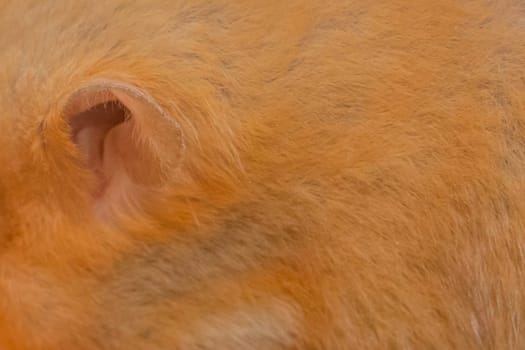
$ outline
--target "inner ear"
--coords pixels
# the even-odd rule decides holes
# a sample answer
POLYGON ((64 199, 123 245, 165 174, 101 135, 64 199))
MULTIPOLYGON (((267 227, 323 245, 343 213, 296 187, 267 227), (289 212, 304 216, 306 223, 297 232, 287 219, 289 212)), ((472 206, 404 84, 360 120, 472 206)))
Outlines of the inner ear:
MULTIPOLYGON (((107 142, 108 135, 111 135, 115 128, 124 126, 123 122, 131 125, 131 113, 128 108, 112 95, 107 95, 108 100, 100 103, 95 103, 93 106, 72 115, 69 120, 71 139, 77 146, 86 163, 87 167, 99 177, 104 177, 108 175, 104 173, 104 155, 106 146, 112 146, 107 142)), ((133 140, 124 140, 120 142, 133 142, 133 140)))

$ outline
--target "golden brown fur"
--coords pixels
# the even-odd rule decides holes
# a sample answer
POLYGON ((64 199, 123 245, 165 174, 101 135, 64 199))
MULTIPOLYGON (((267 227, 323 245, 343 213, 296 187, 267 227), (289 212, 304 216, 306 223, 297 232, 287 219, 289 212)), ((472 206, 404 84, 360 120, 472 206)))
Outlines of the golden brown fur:
POLYGON ((3 350, 228 349, 524 349, 525 345, 525 7, 522 1, 420 0, 240 1, 50 1, 0 0, 0 343, 3 350), (93 98, 110 95, 131 109, 132 134, 124 128, 114 135, 116 161, 99 164, 76 134, 74 117, 88 108, 93 98), (107 175, 117 180, 106 184, 107 175))

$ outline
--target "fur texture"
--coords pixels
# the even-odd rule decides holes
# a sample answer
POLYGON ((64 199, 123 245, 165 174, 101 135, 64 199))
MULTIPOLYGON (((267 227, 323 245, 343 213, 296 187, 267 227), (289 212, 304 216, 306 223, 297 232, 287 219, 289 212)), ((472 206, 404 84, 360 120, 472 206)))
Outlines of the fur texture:
POLYGON ((56 1, 0 0, 0 342, 3 350, 234 349, 525 349, 525 6, 523 1, 443 0, 224 1, 220 0, 56 1), (89 85, 127 107, 125 128, 114 131, 107 147, 119 160, 99 164, 89 153, 93 133, 86 133, 88 146, 71 135, 77 106, 94 101, 89 85), (99 196, 92 190, 99 182, 107 195, 99 196))

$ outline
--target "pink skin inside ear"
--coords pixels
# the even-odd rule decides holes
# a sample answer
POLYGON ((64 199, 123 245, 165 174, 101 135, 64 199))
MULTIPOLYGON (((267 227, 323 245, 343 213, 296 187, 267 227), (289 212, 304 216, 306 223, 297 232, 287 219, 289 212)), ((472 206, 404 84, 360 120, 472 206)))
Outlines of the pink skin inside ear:
POLYGON ((103 195, 108 184, 112 177, 121 172, 113 167, 120 165, 119 157, 127 153, 131 134, 130 111, 108 90, 78 96, 67 112, 70 116, 71 138, 85 159, 87 167, 95 174, 99 182, 94 194, 97 198, 103 195), (127 132, 117 131, 125 128, 127 132))
MULTIPOLYGON (((136 93, 132 90, 128 91, 124 88, 95 86, 83 89, 73 97, 65 111, 71 130, 71 139, 76 145, 80 154, 83 158, 87 169, 94 175, 95 185, 92 194, 96 211, 104 217, 115 210, 121 211, 123 207, 127 206, 141 197, 145 190, 152 189, 161 182, 161 176, 160 165, 158 156, 144 139, 145 130, 155 124, 155 120, 163 117, 157 110, 150 100, 136 93)), ((155 132, 149 133, 156 139, 165 128, 154 128, 155 132)))

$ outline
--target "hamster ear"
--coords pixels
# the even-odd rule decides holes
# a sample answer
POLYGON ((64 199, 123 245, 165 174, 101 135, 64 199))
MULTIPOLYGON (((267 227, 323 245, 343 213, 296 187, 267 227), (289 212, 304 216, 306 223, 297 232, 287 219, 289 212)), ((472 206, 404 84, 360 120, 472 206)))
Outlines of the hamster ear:
POLYGON ((90 189, 97 211, 103 215, 109 212, 120 211, 131 204, 135 204, 145 192, 158 188, 166 179, 172 169, 180 163, 184 146, 179 125, 165 113, 153 98, 136 87, 112 81, 98 81, 73 93, 65 109, 65 115, 70 127, 70 138, 76 146, 85 166, 94 180, 94 186, 90 189))

